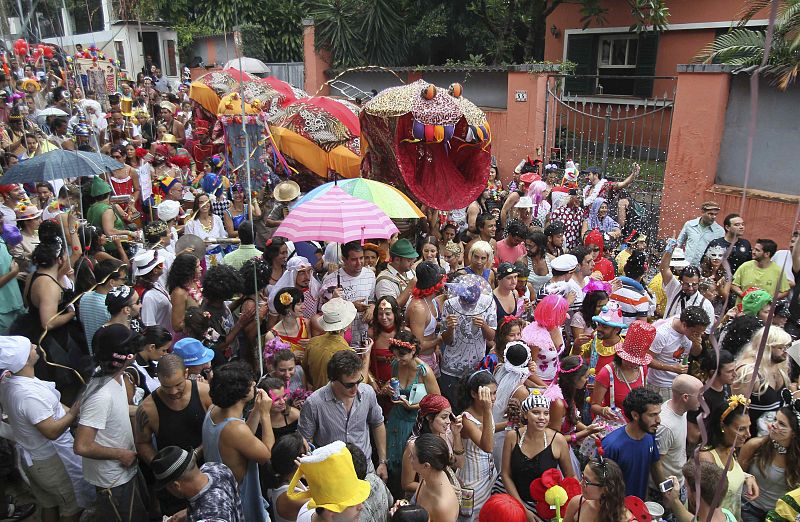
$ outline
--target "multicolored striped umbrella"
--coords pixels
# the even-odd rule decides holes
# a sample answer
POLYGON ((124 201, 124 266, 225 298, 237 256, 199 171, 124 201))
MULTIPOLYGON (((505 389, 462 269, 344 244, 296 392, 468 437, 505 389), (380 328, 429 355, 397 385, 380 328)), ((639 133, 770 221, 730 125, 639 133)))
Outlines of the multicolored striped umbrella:
POLYGON ((340 188, 335 185, 319 197, 294 207, 273 235, 285 237, 294 242, 312 240, 345 243, 352 241, 364 241, 374 238, 387 239, 399 231, 391 220, 376 204, 353 197, 340 188))
POLYGON ((298 205, 316 199, 325 194, 336 185, 349 195, 375 204, 391 218, 398 219, 412 219, 425 217, 423 213, 414 202, 398 189, 390 185, 373 180, 361 178, 353 178, 324 184, 309 192, 298 201, 298 205))

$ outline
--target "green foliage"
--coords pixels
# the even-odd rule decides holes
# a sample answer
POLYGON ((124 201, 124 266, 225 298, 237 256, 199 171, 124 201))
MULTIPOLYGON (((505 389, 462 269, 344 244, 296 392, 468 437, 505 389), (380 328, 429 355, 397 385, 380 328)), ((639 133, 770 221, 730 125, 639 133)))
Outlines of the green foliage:
POLYGON ((471 54, 467 59, 463 60, 458 60, 448 59, 445 61, 445 65, 450 66, 477 67, 484 66, 486 65, 484 56, 480 54, 476 55, 471 54))
POLYGON ((780 0, 770 52, 766 64, 762 66, 766 44, 766 32, 762 30, 752 30, 742 27, 743 23, 749 19, 756 12, 767 5, 764 0, 749 0, 740 26, 732 29, 728 32, 719 36, 693 59, 697 62, 726 64, 741 68, 748 68, 759 71, 781 90, 786 90, 797 78, 800 67, 800 0, 780 0))

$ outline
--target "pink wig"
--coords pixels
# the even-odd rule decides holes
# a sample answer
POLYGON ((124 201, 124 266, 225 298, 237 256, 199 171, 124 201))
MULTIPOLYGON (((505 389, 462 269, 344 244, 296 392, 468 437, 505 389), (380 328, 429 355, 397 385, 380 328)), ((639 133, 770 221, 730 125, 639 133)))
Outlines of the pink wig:
POLYGON ((562 326, 565 322, 569 305, 566 299, 560 295, 556 294, 552 294, 546 296, 539 302, 534 311, 534 318, 537 323, 548 330, 562 326))
POLYGON ((485 503, 480 511, 478 522, 494 522, 498 521, 509 522, 527 522, 526 510, 520 502, 510 495, 506 494, 493 494, 485 503))

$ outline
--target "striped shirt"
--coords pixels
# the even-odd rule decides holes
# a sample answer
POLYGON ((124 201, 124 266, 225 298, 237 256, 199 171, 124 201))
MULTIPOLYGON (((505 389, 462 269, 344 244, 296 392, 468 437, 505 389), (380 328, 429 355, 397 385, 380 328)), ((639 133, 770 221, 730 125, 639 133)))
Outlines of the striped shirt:
POLYGON ((621 288, 612 293, 609 297, 610 300, 616 301, 619 305, 623 315, 623 322, 627 325, 629 325, 638 319, 643 319, 654 314, 655 308, 655 302, 646 291, 642 292, 635 288, 624 283, 621 288))
POLYGON ((87 291, 81 298, 79 302, 79 317, 84 330, 90 354, 92 354, 92 339, 97 330, 104 324, 110 320, 110 315, 105 303, 106 298, 106 294, 101 294, 95 291, 87 291))

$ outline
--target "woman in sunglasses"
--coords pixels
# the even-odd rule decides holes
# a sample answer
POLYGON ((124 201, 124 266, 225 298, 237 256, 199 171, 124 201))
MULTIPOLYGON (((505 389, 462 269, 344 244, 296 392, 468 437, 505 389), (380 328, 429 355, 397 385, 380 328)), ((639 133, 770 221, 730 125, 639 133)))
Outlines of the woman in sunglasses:
POLYGON ((581 480, 582 494, 575 496, 568 502, 564 522, 628 522, 639 520, 638 516, 644 508, 644 503, 635 496, 625 497, 625 484, 621 468, 612 460, 601 457, 596 457, 585 466, 581 480))
POLYGON ((776 414, 775 421, 769 425, 769 432, 767 436, 752 438, 745 443, 739 454, 739 462, 744 470, 752 475, 759 484, 760 495, 755 499, 742 502, 742 521, 747 522, 757 522, 765 519, 767 512, 775 506, 778 500, 789 491, 800 487, 800 423, 800 399, 794 400, 790 391, 784 387, 782 395, 782 403, 790 405, 781 408, 776 414))

